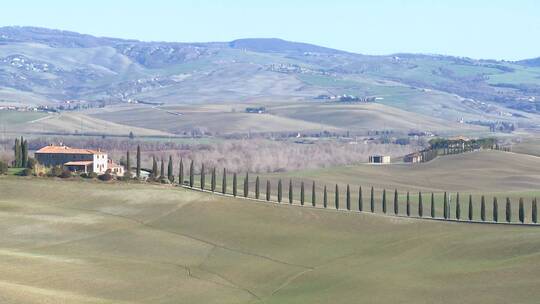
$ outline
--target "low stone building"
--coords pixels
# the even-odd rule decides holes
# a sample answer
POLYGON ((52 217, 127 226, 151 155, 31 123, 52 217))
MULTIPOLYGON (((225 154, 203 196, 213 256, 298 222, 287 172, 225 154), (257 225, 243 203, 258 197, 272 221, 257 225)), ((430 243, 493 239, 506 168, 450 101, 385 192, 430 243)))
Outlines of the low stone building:
POLYGON ((404 157, 404 162, 409 163, 421 163, 423 160, 423 154, 419 152, 415 152, 410 154, 409 154, 404 157))

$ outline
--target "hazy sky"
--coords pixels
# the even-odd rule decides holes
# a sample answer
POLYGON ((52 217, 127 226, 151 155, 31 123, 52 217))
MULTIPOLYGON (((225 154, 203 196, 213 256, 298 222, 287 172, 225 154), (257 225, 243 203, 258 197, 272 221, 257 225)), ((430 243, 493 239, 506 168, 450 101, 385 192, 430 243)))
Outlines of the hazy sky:
POLYGON ((239 38, 272 37, 311 43, 364 54, 387 54, 399 52, 433 53, 483 58, 513 60, 540 56, 540 0, 451 0, 439 1, 417 0, 402 1, 398 0, 282 0, 149 0, 145 1, 129 0, 11 0, 3 2, 0 11, 0 25, 30 25, 69 30, 96 35, 145 40, 180 41, 228 41, 239 38))

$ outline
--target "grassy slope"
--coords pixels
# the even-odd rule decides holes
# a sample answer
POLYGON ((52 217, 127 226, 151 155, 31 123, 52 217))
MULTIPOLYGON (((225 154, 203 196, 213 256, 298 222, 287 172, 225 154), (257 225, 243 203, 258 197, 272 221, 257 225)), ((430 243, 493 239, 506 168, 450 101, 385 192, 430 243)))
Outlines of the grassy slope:
POLYGON ((6 131, 15 133, 19 132, 30 133, 50 133, 50 132, 71 134, 78 133, 118 135, 128 135, 130 131, 137 135, 147 135, 164 136, 169 135, 169 133, 157 130, 127 126, 104 120, 78 113, 70 112, 59 114, 28 113, 4 112, 0 112, 0 119, 5 115, 9 119, 5 125, 6 131))
POLYGON ((11 303, 55 303, 61 301, 76 303, 343 303, 359 302, 380 303, 509 303, 536 303, 540 295, 536 287, 540 282, 536 274, 540 269, 540 230, 533 228, 439 223, 261 204, 156 186, 134 185, 107 185, 95 183, 1 178, 0 183, 0 226, 4 232, 0 237, 0 300, 11 303))

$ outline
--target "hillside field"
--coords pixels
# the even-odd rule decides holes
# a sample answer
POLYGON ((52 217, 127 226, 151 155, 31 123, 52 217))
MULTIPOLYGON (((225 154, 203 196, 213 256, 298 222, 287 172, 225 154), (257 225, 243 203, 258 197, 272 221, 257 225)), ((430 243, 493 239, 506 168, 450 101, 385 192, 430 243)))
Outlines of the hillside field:
POLYGON ((532 227, 435 222, 260 203, 217 196, 166 186, 25 178, 0 177, 0 194, 0 303, 11 303, 466 303, 539 303, 540 229, 532 227))

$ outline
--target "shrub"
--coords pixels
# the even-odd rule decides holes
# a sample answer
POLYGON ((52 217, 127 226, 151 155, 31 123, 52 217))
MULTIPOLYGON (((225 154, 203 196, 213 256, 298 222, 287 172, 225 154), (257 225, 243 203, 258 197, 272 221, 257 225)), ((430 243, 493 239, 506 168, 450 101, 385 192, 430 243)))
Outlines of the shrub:
POLYGON ((8 172, 8 166, 6 162, 2 161, 0 161, 0 175, 6 175, 8 172))
POLYGON ((71 171, 67 170, 63 170, 58 177, 63 178, 71 178, 73 175, 71 171))
POLYGON ((98 179, 102 181, 109 181, 113 180, 114 176, 111 174, 107 172, 106 173, 98 176, 98 179))
POLYGON ((29 176, 33 175, 33 170, 29 168, 26 168, 22 170, 19 174, 21 176, 29 176))
POLYGON ((58 177, 63 173, 63 169, 62 168, 58 166, 53 166, 49 171, 47 175, 50 177, 58 177))

